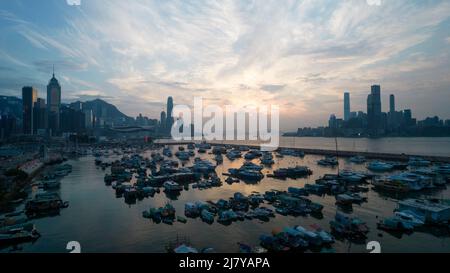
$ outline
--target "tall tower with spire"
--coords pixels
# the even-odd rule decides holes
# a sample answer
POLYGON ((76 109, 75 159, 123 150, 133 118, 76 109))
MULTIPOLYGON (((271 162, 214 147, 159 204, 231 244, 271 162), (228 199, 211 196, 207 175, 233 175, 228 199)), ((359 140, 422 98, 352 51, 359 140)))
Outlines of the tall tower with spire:
POLYGON ((61 96, 61 87, 58 81, 55 76, 54 64, 53 66, 53 74, 47 86, 47 105, 48 123, 48 127, 50 131, 50 135, 57 135, 60 130, 60 118, 61 96))

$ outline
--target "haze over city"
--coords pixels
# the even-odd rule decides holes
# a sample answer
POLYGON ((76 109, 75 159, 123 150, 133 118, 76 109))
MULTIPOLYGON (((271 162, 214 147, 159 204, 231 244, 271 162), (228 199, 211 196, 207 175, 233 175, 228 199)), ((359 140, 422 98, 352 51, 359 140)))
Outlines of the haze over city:
POLYGON ((167 96, 173 96, 176 104, 192 104, 194 96, 202 96, 206 103, 239 105, 254 104, 277 104, 281 108, 281 130, 291 130, 299 127, 325 125, 331 113, 343 116, 343 91, 350 91, 352 111, 366 110, 366 100, 372 84, 381 84, 383 111, 388 111, 389 94, 395 94, 399 109, 411 108, 418 119, 434 115, 450 119, 450 3, 446 1, 381 1, 381 5, 369 5, 366 0, 344 1, 233 1, 218 2, 206 1, 82 1, 80 5, 68 5, 65 0, 24 1, 1 1, 0 6, 0 26, 2 33, 0 44, 0 94, 5 95, 20 96, 23 85, 34 85, 43 97, 54 65, 63 90, 62 102, 101 98, 116 105, 121 111, 130 116, 136 116, 140 113, 156 118, 165 107, 167 96))

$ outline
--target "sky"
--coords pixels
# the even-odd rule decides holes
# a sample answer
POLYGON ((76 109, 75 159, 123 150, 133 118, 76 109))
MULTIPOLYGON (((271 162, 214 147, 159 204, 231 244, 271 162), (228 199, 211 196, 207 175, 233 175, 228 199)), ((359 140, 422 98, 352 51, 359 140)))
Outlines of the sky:
POLYGON ((396 96, 397 109, 412 109, 414 116, 420 119, 436 115, 450 120, 450 1, 413 0, 299 0, 203 1, 129 0, 1 0, 0 8, 0 94, 20 96, 22 85, 33 85, 39 89, 39 96, 45 98, 45 89, 55 64, 56 75, 62 86, 62 102, 100 98, 116 105, 121 111, 130 116, 145 115, 156 119, 164 108, 169 95, 174 97, 175 104, 193 104, 193 97, 203 97, 205 104, 232 105, 279 105, 281 113, 280 126, 282 130, 294 130, 299 127, 326 125, 330 114, 343 115, 343 92, 350 91, 352 111, 366 110, 366 99, 372 84, 381 84, 383 111, 388 111, 389 93, 396 96))

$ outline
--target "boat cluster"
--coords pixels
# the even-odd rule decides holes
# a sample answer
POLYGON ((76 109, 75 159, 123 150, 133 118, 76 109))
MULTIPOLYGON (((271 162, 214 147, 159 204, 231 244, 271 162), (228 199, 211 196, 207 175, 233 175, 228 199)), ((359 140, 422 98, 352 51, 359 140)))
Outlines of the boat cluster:
MULTIPOLYGON (((170 204, 169 203, 164 206, 164 207, 155 208, 151 208, 147 211, 142 212, 142 217, 153 220, 153 222, 157 223, 161 223, 162 222, 166 224, 173 224, 173 223, 176 219, 176 214, 175 216, 176 211, 174 207, 170 204)), ((180 223, 184 220, 180 219, 180 223)))
POLYGON ((212 224, 217 216, 217 222, 221 223, 226 225, 236 221, 242 221, 246 220, 257 219, 264 221, 269 221, 270 218, 274 217, 274 211, 270 209, 260 205, 264 203, 264 196, 258 193, 253 193, 248 196, 245 196, 241 193, 235 193, 232 197, 227 200, 221 199, 216 202, 208 201, 210 202, 202 202, 198 201, 194 203, 185 203, 185 215, 190 218, 195 218, 200 217, 204 222, 212 224))
POLYGON ((46 191, 56 190, 59 189, 61 184, 60 179, 66 176, 70 173, 72 172, 72 166, 69 164, 64 164, 56 166, 54 169, 43 175, 41 180, 33 184, 46 191))
POLYGON ((337 159, 337 157, 333 156, 328 156, 323 159, 318 160, 317 163, 318 165, 323 166, 331 167, 335 167, 339 165, 339 163, 337 159))
POLYGON ((395 192, 401 193, 414 192, 429 189, 444 187, 450 182, 450 164, 442 164, 431 167, 430 166, 426 167, 418 163, 421 161, 415 160, 413 165, 409 165, 408 170, 393 174, 375 177, 372 182, 372 184, 376 190, 395 192))
POLYGON ((304 166, 298 166, 294 167, 282 168, 272 171, 274 173, 267 176, 280 179, 292 178, 293 179, 305 177, 312 175, 313 172, 308 167, 304 166))
POLYGON ((5 217, 0 219, 0 247, 5 246, 18 244, 24 242, 32 242, 38 239, 40 236, 39 232, 36 229, 34 224, 29 222, 29 218, 17 218, 18 215, 8 215, 5 217))
POLYGON ((247 161, 243 163, 243 165, 239 168, 230 168, 228 171, 230 177, 241 179, 241 180, 246 181, 252 182, 253 181, 259 181, 263 179, 264 175, 262 171, 264 167, 253 163, 249 161, 247 161))
POLYGON ((27 200, 24 210, 6 215, 6 216, 0 219, 0 246, 4 246, 15 245, 26 242, 33 242, 41 236, 37 230, 33 222, 29 222, 33 219, 53 215, 58 215, 61 209, 67 208, 69 204, 61 199, 58 193, 50 191, 40 191, 31 199, 27 200))
MULTIPOLYGON (((193 183, 193 188, 203 189, 221 186, 222 184, 215 171, 216 165, 209 161, 196 157, 191 167, 179 167, 180 163, 176 160, 168 159, 154 151, 149 159, 137 154, 122 157, 122 159, 112 162, 110 174, 105 174, 104 180, 106 185, 111 186, 115 190, 118 197, 124 196, 127 203, 134 202, 138 199, 149 197, 153 197, 155 193, 159 193, 162 188, 169 197, 175 197, 184 189, 189 189, 189 185, 193 183)), ((169 152, 165 152, 166 156, 169 152)), ((179 152, 185 152, 184 150, 179 152)))
POLYGON ((427 226, 439 226, 450 227, 450 200, 428 199, 416 199, 413 198, 404 200, 398 202, 398 206, 394 211, 394 216, 380 220, 377 224, 378 228, 384 230, 392 232, 407 232, 409 233, 427 226))
POLYGON ((334 243, 334 239, 332 235, 319 227, 313 224, 312 229, 308 229, 302 226, 287 227, 280 231, 273 231, 271 235, 260 235, 260 245, 265 249, 271 252, 292 251, 303 251, 308 249, 317 250, 324 248, 329 248, 334 243))

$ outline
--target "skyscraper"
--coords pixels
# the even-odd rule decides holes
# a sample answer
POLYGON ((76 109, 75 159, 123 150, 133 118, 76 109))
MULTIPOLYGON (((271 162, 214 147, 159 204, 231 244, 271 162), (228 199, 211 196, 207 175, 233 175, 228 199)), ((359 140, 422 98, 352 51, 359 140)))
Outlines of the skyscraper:
POLYGON ((84 110, 83 110, 85 117, 85 128, 88 129, 92 129, 94 126, 94 117, 92 109, 86 109, 84 110))
POLYGON ((388 111, 392 114, 395 113, 395 97, 392 93, 390 96, 390 111, 388 111))
POLYGON ((33 125, 34 118, 33 117, 33 112, 34 104, 37 100, 38 92, 34 87, 23 87, 22 90, 23 113, 23 133, 29 135, 33 134, 34 130, 33 125))
POLYGON ((382 129, 381 123, 382 119, 381 104, 381 87, 378 85, 375 85, 371 86, 371 92, 368 96, 367 101, 368 126, 368 127, 372 134, 378 134, 380 129, 382 129))
POLYGON ((37 134, 45 134, 45 129, 47 129, 47 115, 46 104, 45 99, 39 98, 38 98, 36 102, 34 104, 33 114, 34 116, 33 121, 33 125, 34 133, 37 134))
POLYGON ((345 92, 344 95, 344 120, 347 121, 350 119, 350 94, 349 92, 345 92))
POLYGON ((61 96, 61 87, 58 81, 55 77, 54 70, 53 73, 53 77, 51 78, 47 87, 47 104, 48 122, 48 126, 51 131, 51 135, 59 134, 60 126, 60 118, 61 96))
POLYGON ((165 127, 166 123, 166 114, 163 110, 160 115, 160 123, 162 127, 165 127))
POLYGON ((166 116, 167 114, 166 121, 166 129, 170 132, 171 129, 174 122, 173 115, 172 117, 173 107, 173 98, 171 97, 169 97, 167 103, 167 111, 166 116))

